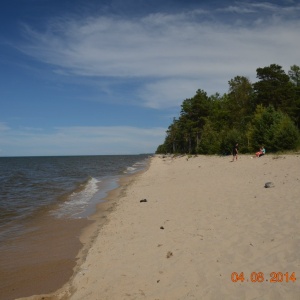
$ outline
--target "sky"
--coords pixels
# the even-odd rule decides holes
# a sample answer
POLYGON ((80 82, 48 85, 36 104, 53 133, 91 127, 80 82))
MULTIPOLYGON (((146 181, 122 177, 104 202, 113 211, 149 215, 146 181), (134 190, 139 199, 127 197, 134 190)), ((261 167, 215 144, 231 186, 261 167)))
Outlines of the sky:
POLYGON ((204 90, 209 96, 216 93, 223 94, 228 92, 228 81, 237 76, 247 76, 252 83, 256 81, 256 69, 275 63, 281 66, 287 73, 291 66, 300 64, 300 0, 262 1, 198 0, 2 0, 0 6, 0 156, 86 155, 154 153, 158 145, 164 142, 167 128, 180 113, 180 106, 185 99, 192 98, 198 89, 204 90))

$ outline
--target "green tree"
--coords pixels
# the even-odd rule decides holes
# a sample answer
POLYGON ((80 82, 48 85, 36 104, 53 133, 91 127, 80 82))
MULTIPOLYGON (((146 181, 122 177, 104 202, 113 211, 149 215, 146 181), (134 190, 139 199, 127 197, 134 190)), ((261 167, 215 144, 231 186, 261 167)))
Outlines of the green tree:
POLYGON ((244 129, 249 121, 249 116, 254 112, 255 108, 255 104, 253 98, 253 88, 251 83, 247 77, 241 76, 236 76, 228 82, 229 84, 228 100, 227 102, 228 108, 231 112, 231 121, 233 126, 237 126, 244 129))
POLYGON ((165 145, 164 148, 163 148, 166 153, 174 153, 179 152, 179 149, 180 131, 177 118, 173 118, 173 123, 168 127, 167 134, 164 145, 165 145))
POLYGON ((202 154, 215 154, 220 153, 220 138, 219 133, 215 130, 213 125, 211 121, 207 119, 202 131, 201 141, 196 149, 197 153, 202 154))
POLYGON ((297 146, 299 139, 299 133, 296 127, 288 116, 280 111, 276 111, 272 105, 266 108, 262 106, 258 106, 253 120, 251 128, 249 130, 250 142, 250 146, 252 151, 256 151, 261 145, 264 145, 268 151, 289 150, 293 149, 297 146))
POLYGON ((181 125, 181 131, 185 144, 184 148, 186 152, 191 153, 195 153, 201 139, 202 130, 205 123, 206 118, 210 115, 212 105, 210 99, 205 91, 199 89, 194 97, 189 99, 184 100, 181 106, 181 111, 179 121, 181 125))
POLYGON ((265 107, 272 105, 276 110, 279 109, 291 116, 292 115, 292 111, 295 106, 295 91, 288 75, 284 71, 281 66, 275 64, 271 64, 270 66, 262 68, 257 68, 257 77, 259 81, 253 84, 254 89, 256 96, 256 104, 261 104, 265 107))
POLYGON ((231 154, 234 146, 237 142, 239 145, 239 151, 242 152, 246 152, 245 145, 246 147, 245 139, 243 138, 243 134, 238 130, 234 128, 233 129, 221 131, 221 135, 220 152, 225 155, 231 154))
POLYGON ((245 77, 237 76, 230 80, 228 93, 221 96, 217 93, 209 97, 205 91, 198 89, 194 97, 184 100, 182 104, 179 119, 174 118, 172 123, 168 128, 164 143, 158 147, 157 151, 165 153, 191 153, 211 154, 215 153, 230 154, 234 145, 238 142, 240 152, 244 153, 257 150, 261 145, 265 145, 268 151, 286 150, 295 148, 299 140, 300 110, 299 66, 293 65, 287 76, 280 65, 273 64, 267 67, 257 69, 257 82, 253 84, 245 77))
POLYGON ((194 151, 194 147, 193 147, 195 142, 194 139, 194 133, 196 125, 194 121, 186 116, 187 115, 183 115, 179 120, 179 124, 181 139, 182 142, 183 140, 183 144, 182 147, 184 152, 187 153, 192 154, 194 151))
POLYGON ((294 106, 292 109, 292 117, 295 122, 295 123, 299 130, 300 128, 300 67, 296 65, 294 65, 290 67, 290 71, 288 72, 290 79, 294 86, 295 92, 295 99, 294 106))
POLYGON ((294 66, 291 66, 289 72, 288 70, 288 74, 290 78, 290 79, 292 82, 296 87, 300 87, 300 67, 296 65, 292 65, 294 66))
POLYGON ((299 132, 294 124, 290 118, 286 115, 282 115, 280 121, 276 125, 274 129, 274 139, 273 144, 275 152, 276 151, 288 150, 292 150, 296 149, 299 144, 299 132))
POLYGON ((226 128, 230 126, 232 126, 232 110, 231 112, 230 107, 228 104, 229 99, 227 94, 225 94, 221 97, 219 94, 215 94, 210 97, 211 103, 211 111, 209 117, 210 121, 213 123, 214 129, 218 132, 220 132, 226 128))
POLYGON ((164 144, 162 144, 158 146, 156 152, 154 153, 159 154, 164 154, 168 153, 167 148, 166 150, 166 145, 164 144))

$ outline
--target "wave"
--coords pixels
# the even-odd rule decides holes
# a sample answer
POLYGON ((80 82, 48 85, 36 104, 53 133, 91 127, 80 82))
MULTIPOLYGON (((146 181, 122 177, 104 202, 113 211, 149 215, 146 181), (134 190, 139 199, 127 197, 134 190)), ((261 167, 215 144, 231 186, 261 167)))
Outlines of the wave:
POLYGON ((127 167, 125 171, 123 172, 126 173, 132 173, 138 168, 131 167, 127 167))
POLYGON ((149 160, 145 159, 141 161, 139 161, 135 163, 131 166, 126 168, 126 170, 122 172, 126 173, 124 174, 130 173, 134 173, 139 171, 143 169, 146 165, 148 161, 149 160))
POLYGON ((98 183, 102 181, 99 180, 91 177, 85 184, 84 186, 81 186, 81 188, 75 191, 71 194, 68 196, 68 200, 65 201, 61 204, 60 204, 58 209, 52 211, 51 214, 59 218, 66 216, 70 217, 74 217, 78 215, 84 211, 91 201, 94 195, 98 192, 99 188, 98 187, 98 183))

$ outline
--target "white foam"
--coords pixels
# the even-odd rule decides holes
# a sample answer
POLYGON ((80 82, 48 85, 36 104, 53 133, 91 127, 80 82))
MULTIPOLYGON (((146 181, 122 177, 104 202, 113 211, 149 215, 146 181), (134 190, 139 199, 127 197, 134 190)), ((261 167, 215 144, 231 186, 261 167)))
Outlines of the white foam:
POLYGON ((125 175, 127 173, 132 173, 138 168, 131 167, 127 167, 125 171, 124 170, 125 175))
POLYGON ((86 208, 93 197, 98 191, 98 185, 97 185, 100 181, 94 178, 91 178, 88 182, 85 188, 81 191, 72 193, 69 198, 70 199, 61 204, 58 210, 51 212, 57 217, 70 216, 74 216, 81 213, 86 208))
POLYGON ((128 167, 127 170, 129 171, 133 171, 137 169, 133 167, 132 167, 128 167))

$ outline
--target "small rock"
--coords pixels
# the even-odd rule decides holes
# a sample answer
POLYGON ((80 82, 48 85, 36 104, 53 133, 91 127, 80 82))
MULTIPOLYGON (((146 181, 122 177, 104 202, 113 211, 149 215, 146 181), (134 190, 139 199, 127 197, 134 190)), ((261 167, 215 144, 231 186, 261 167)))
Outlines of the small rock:
POLYGON ((169 250, 166 257, 169 258, 173 256, 173 253, 170 251, 169 250))
POLYGON ((274 183, 272 182, 266 182, 264 186, 266 188, 270 188, 275 187, 274 183))
POLYGON ((147 199, 143 199, 141 200, 139 201, 141 202, 147 202, 147 199))
POLYGON ((163 230, 165 228, 162 226, 159 228, 163 230))

